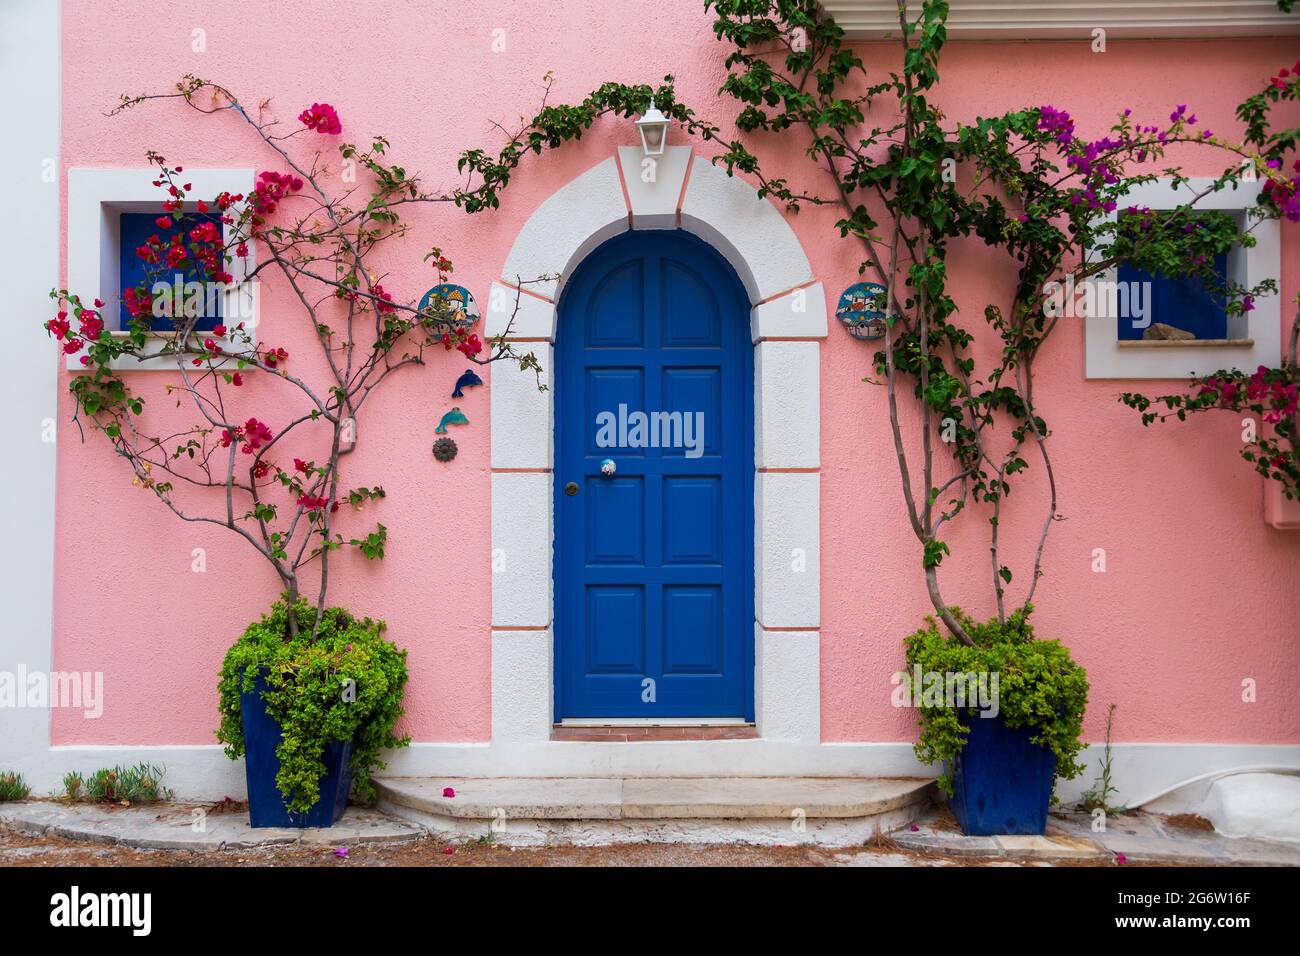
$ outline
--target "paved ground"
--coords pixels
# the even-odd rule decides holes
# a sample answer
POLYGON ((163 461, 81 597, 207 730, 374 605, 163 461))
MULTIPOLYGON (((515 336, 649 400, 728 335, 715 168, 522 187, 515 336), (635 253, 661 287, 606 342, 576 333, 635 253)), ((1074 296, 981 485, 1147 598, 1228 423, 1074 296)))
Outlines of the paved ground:
POLYGON ((453 846, 428 837, 400 844, 373 844, 348 848, 346 857, 337 856, 334 847, 306 843, 220 850, 149 850, 94 844, 57 837, 24 835, 0 825, 0 866, 279 866, 672 866, 877 866, 886 867, 1002 865, 980 861, 950 860, 930 855, 882 847, 833 850, 805 846, 761 847, 734 845, 628 844, 606 847, 507 848, 480 842, 453 846))
POLYGON ((1220 837, 1197 818, 1162 818, 1138 812, 1110 818, 1105 834, 1091 831, 1091 817, 1083 814, 1054 814, 1047 837, 962 837, 947 810, 937 809, 918 825, 863 847, 836 849, 803 845, 768 847, 737 845, 628 844, 605 847, 509 848, 483 840, 455 845, 423 835, 406 824, 370 810, 352 807, 335 829, 312 831, 251 830, 241 805, 165 805, 126 808, 64 804, 53 800, 0 804, 0 866, 641 866, 936 866, 1300 865, 1300 846, 1220 837))
POLYGON ((974 837, 962 835, 947 810, 936 810, 912 827, 893 835, 898 844, 912 851, 939 853, 947 857, 1015 860, 1030 859, 1075 860, 1082 862, 1101 860, 1133 864, 1231 866, 1300 866, 1300 844, 1223 837, 1207 821, 1191 815, 1163 816, 1137 811, 1110 815, 1099 830, 1091 814, 1075 811, 1053 811, 1045 836, 1002 836, 974 837))

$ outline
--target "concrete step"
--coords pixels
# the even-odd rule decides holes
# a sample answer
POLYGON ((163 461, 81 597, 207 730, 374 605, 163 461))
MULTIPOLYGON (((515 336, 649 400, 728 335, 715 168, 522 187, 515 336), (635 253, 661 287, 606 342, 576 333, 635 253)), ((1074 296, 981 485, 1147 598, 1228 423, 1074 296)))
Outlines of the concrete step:
POLYGON ((380 808, 446 838, 489 837, 497 842, 519 845, 560 844, 597 845, 618 842, 739 842, 778 845, 806 842, 839 846, 857 845, 877 834, 905 826, 929 807, 933 780, 912 778, 810 777, 388 778, 377 779, 380 808), (456 796, 443 796, 448 787, 456 796))

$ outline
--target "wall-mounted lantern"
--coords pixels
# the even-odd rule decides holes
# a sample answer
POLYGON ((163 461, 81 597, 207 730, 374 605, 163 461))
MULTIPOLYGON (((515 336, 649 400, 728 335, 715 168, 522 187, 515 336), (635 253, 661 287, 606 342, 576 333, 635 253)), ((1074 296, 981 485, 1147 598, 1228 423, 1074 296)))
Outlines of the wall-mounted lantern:
POLYGON ((652 98, 645 114, 636 121, 636 126, 640 134, 644 153, 647 157, 663 155, 666 146, 667 130, 671 120, 656 107, 652 98))

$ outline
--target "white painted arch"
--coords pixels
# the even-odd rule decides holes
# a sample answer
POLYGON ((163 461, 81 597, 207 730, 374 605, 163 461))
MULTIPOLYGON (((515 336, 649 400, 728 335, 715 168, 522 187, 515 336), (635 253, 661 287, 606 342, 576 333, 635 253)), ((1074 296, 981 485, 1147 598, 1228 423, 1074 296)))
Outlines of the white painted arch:
MULTIPOLYGON (((553 690, 553 402, 550 388, 559 296, 566 278, 599 244, 629 229, 684 229, 709 243, 732 264, 750 297, 755 369, 755 706, 761 740, 820 745, 820 341, 828 334, 825 295, 795 234, 779 211, 749 186, 683 146, 671 148, 650 167, 637 148, 627 147, 575 178, 543 202, 521 228, 489 300, 485 333, 517 340, 537 354, 548 390, 539 391, 534 374, 498 363, 490 381, 491 425, 493 589, 492 608, 492 746, 573 747, 551 741, 553 690)), ((701 741, 688 746, 705 751, 729 742, 701 741)), ((754 763, 754 773, 780 772, 778 767, 754 763)))

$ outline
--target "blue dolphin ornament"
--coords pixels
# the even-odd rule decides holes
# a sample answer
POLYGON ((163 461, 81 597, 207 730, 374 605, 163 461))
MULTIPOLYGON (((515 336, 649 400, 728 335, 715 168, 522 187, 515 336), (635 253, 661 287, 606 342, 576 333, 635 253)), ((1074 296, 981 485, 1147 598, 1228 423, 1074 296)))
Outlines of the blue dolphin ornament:
POLYGON ((443 415, 435 431, 437 434, 446 434, 448 424, 469 424, 468 418, 462 413, 458 407, 454 407, 443 415))
POLYGON ((457 380, 451 397, 458 398, 464 397, 464 392, 461 390, 466 387, 477 387, 483 384, 482 380, 472 369, 468 369, 457 380))

